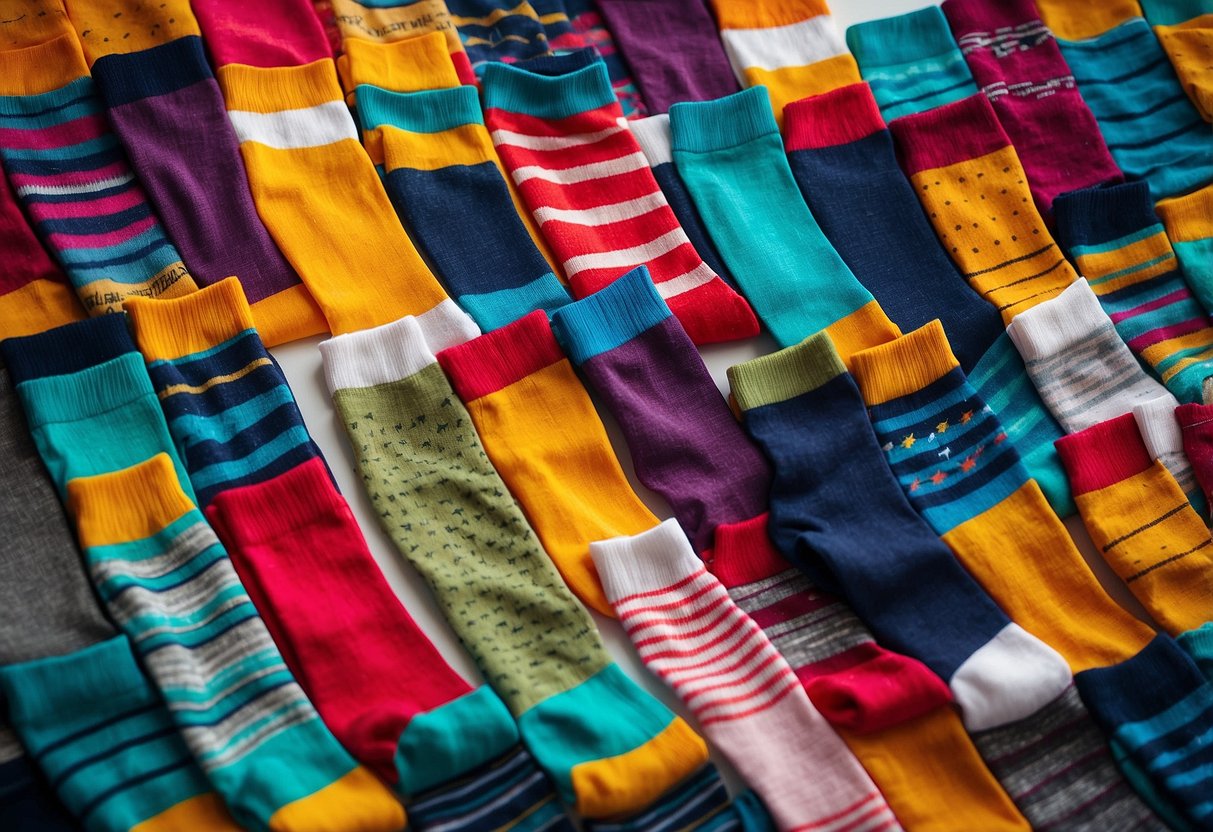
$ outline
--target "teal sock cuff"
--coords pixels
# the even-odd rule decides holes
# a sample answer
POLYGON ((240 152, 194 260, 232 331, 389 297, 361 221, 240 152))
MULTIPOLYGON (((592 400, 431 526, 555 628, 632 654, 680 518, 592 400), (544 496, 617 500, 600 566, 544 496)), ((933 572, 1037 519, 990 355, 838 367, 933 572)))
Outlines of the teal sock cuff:
POLYGON ((558 120, 614 103, 616 99, 605 63, 600 60, 582 69, 560 76, 544 76, 505 63, 491 63, 485 67, 483 78, 484 108, 494 108, 547 120, 558 120))
POLYGON ((355 92, 360 123, 365 131, 387 125, 417 133, 437 133, 471 124, 484 125, 483 117, 475 87, 468 86, 404 93, 388 91, 373 85, 362 84, 357 86, 355 92))
POLYGON ((1206 0, 1139 0, 1145 18, 1152 26, 1169 25, 1175 25, 1211 12, 1206 0))
POLYGON ((103 363, 68 375, 47 376, 22 382, 17 388, 24 404, 31 430, 53 423, 72 422, 88 419, 148 396, 156 396, 141 355, 137 353, 126 353, 103 363))
POLYGON ((849 27, 846 33, 846 42, 861 67, 883 67, 912 62, 953 52, 959 54, 959 49, 940 6, 929 6, 920 10, 901 15, 856 24, 849 27))
POLYGON ((479 294, 465 294, 458 297, 457 302, 474 320, 484 333, 503 327, 536 310, 542 309, 549 314, 570 303, 570 297, 567 290, 552 273, 548 272, 525 285, 479 294))
POLYGON ((673 150, 696 153, 707 153, 740 145, 764 136, 779 134, 766 86, 759 85, 712 101, 676 103, 669 109, 673 150))
POLYGON ((563 307, 552 316, 553 329, 572 360, 579 365, 598 355, 614 349, 668 318, 672 313, 653 285, 647 266, 640 265, 592 295, 563 307))

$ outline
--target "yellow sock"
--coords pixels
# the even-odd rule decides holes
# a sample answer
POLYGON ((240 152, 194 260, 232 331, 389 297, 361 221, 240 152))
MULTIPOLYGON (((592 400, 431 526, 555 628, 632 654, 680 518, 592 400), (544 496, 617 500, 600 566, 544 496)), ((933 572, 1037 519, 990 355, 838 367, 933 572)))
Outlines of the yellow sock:
POLYGON ((1073 0, 1035 0, 1042 21, 1047 25, 1055 37, 1073 41, 1096 37, 1114 28, 1129 19, 1142 16, 1142 10, 1138 0, 1087 0, 1080 2, 1073 0))

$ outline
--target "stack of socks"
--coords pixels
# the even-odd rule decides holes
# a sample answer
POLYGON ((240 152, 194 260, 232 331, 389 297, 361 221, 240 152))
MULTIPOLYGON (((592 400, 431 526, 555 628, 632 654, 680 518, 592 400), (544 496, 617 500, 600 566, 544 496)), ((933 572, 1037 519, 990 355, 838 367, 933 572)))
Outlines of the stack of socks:
POLYGON ((1181 84, 1198 111, 1206 121, 1213 121, 1213 80, 1208 76, 1213 64, 1213 9, 1198 0, 1140 0, 1144 16, 1153 29, 1168 56, 1181 84))
POLYGON ((1189 194, 1159 201, 1154 206, 1163 223, 1187 282, 1205 309, 1213 309, 1213 185, 1208 185, 1189 194))

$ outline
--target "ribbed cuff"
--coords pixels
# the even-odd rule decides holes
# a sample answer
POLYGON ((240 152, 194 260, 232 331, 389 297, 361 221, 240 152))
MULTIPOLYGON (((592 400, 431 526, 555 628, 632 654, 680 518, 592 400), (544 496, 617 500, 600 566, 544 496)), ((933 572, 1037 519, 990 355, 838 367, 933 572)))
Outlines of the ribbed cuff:
POLYGON ((1178 402, 1173 395, 1167 394, 1134 406, 1132 413, 1146 448, 1152 459, 1162 459, 1174 454, 1184 454, 1182 431, 1176 413, 1178 402))
POLYGON ((1197 713, 1207 710, 1213 703, 1208 684, 1193 661, 1182 651, 1170 636, 1159 634, 1136 655, 1109 667, 1090 669, 1076 674, 1075 681, 1082 699, 1108 734, 1131 723, 1148 721, 1172 709, 1191 696, 1200 697, 1184 705, 1184 710, 1197 713))
POLYGON ((1213 405, 1187 403, 1178 405, 1174 412, 1175 418, 1182 430, 1189 430, 1213 422, 1213 405))
POLYGON ((974 159, 1010 146, 1010 141, 998 120, 990 102, 984 94, 979 93, 961 100, 919 113, 894 119, 889 128, 897 142, 900 159, 907 175, 974 159))
POLYGON ((207 510, 208 516, 213 513, 219 515, 224 531, 234 546, 251 547, 270 541, 288 540, 300 530, 313 524, 330 522, 334 516, 342 517, 352 526, 357 526, 347 503, 337 491, 322 460, 314 457, 267 481, 231 489, 217 495, 207 510))
POLYGON ((1056 355, 1094 334, 1103 327, 1113 324, 1084 278, 1080 278, 1055 297, 1017 315, 1008 326, 1007 333, 1026 362, 1056 355))
POLYGON ((394 322, 370 329, 336 336, 318 345, 323 359, 325 379, 330 395, 335 395, 338 389, 363 388, 394 382, 413 375, 436 361, 415 318, 407 316, 394 322))
POLYGON ((85 420, 146 397, 155 397, 155 392, 142 357, 138 352, 131 351, 104 363, 65 375, 46 376, 32 379, 16 389, 23 400, 31 429, 54 423, 64 423, 85 420))
POLYGON ((959 364, 952 351, 941 322, 936 318, 914 331, 884 344, 855 353, 851 359, 851 371, 861 391, 866 404, 871 407, 917 392, 955 369, 959 364))
POLYGON ((481 330, 472 318, 450 298, 445 298, 427 311, 414 316, 427 345, 432 353, 436 353, 447 348, 465 343, 481 335, 481 330))
POLYGON ((825 0, 782 0, 776 3, 756 2, 756 0, 709 0, 711 6, 721 29, 758 29, 791 25, 819 15, 828 15, 830 11, 825 0))
POLYGON ((908 63, 954 52, 959 55, 959 49, 941 9, 937 6, 930 6, 905 14, 860 23, 850 26, 846 33, 846 43, 861 67, 865 69, 908 63))
POLYGON ((388 43, 382 43, 360 38, 347 38, 343 45, 346 53, 336 62, 344 88, 351 91, 362 84, 373 85, 389 91, 404 93, 458 87, 460 79, 452 59, 445 34, 439 30, 427 34, 388 43))
POLYGON ((1179 24, 1211 12, 1210 7, 1207 0, 1138 0, 1146 20, 1153 26, 1166 26, 1179 24))
MULTIPOLYGON (((987 0, 947 0, 943 7, 943 11, 953 31, 961 33, 978 32, 990 32, 997 29, 1014 27, 1040 20, 1040 14, 1037 9, 1035 0, 1002 0, 992 3, 987 0)), ((1077 9, 1081 5, 1065 0, 1077 9)), ((1085 4, 1091 6, 1099 4, 1085 4)))
POLYGON ((1058 241, 1069 254, 1075 246, 1100 245, 1138 232, 1160 223, 1154 211, 1148 183, 1144 181, 1098 186, 1070 192, 1058 196, 1053 203, 1058 241))
POLYGON ((573 362, 580 365, 597 355, 613 350, 670 317, 672 313, 653 285, 647 266, 641 265, 631 270, 599 291, 583 299, 566 305, 553 313, 551 322, 553 331, 573 362))
POLYGON ((628 126, 652 169, 659 165, 672 162, 672 138, 669 113, 664 113, 641 119, 629 120, 628 126))
POLYGON ((597 61, 582 69, 563 75, 551 77, 527 71, 514 65, 491 63, 485 67, 483 77, 483 99, 485 109, 498 109, 546 120, 558 120, 617 103, 605 63, 597 61))
POLYGON ((253 318, 242 288, 235 277, 230 277, 197 291, 174 299, 130 298, 125 306, 139 348, 148 362, 159 360, 173 360, 208 350, 246 331, 255 329, 253 318))
POLYGON ((652 529, 630 536, 621 536, 607 540, 590 543, 590 552, 607 597, 613 603, 630 595, 667 589, 705 569, 704 565, 695 554, 685 534, 674 519, 666 519, 652 529))
MULTIPOLYGON (((78 79, 89 75, 89 69, 76 33, 71 31, 39 44, 16 49, 0 50, 0 96, 29 96, 42 94, 56 90, 78 79)), ((21 114, 5 106, 0 112, 11 115, 21 114)))
POLYGON ((1062 437, 1054 443, 1070 481, 1073 493, 1077 495, 1101 489, 1127 479, 1152 467, 1154 459, 1149 453, 1143 441, 1133 414, 1127 413, 1095 425, 1077 433, 1062 437))
POLYGON ((847 371, 828 334, 821 332, 804 339, 801 343, 729 368, 727 373, 733 397, 742 411, 788 400, 822 386, 847 371))
POLYGON ((766 87, 756 86, 713 101, 676 103, 670 107, 671 138, 673 151, 705 153, 737 146, 765 136, 779 134, 766 87))
POLYGON ((765 513, 746 521, 718 526, 715 532, 713 547, 705 556, 709 570, 717 577, 726 588, 730 589, 761 581, 794 568, 790 563, 782 558, 771 541, 767 532, 769 513, 765 513))
POLYGON ((484 125, 476 88, 466 86, 407 93, 390 92, 372 85, 361 85, 356 88, 357 107, 361 125, 366 130, 388 125, 409 132, 433 134, 471 124, 484 125))
POLYGON ((865 82, 841 87, 830 92, 792 102, 784 107, 785 144, 788 151, 816 149, 848 144, 860 140, 885 129, 886 125, 869 86, 865 82))
POLYGON ((228 110, 270 113, 295 109, 304 109, 335 101, 345 103, 332 59, 325 58, 306 65, 268 68, 234 64, 220 67, 216 73, 228 110))
POLYGON ((98 58, 92 68, 92 74, 102 91, 108 107, 112 108, 146 98, 167 94, 213 78, 200 38, 193 34, 147 49, 131 53, 116 53, 98 58))
POLYGON ((443 350, 437 354, 438 360, 462 401, 470 402, 504 388, 539 370, 566 359, 552 332, 546 314, 541 310, 536 310, 509 325, 485 334, 466 343, 443 350))
POLYGON ((1189 194, 1159 201, 1155 207, 1166 228, 1168 237, 1174 243, 1200 240, 1213 236, 1213 185, 1207 185, 1189 194))
POLYGON ((105 363, 127 353, 137 353, 138 349, 128 329, 126 314, 114 313, 91 318, 68 324, 34 335, 6 339, 0 343, 0 349, 14 385, 37 378, 70 374, 105 363))
POLYGON ((585 47, 562 54, 555 54, 536 57, 519 62, 518 66, 530 72, 550 77, 565 75, 578 71, 602 60, 601 56, 594 47, 585 47))
POLYGON ((196 508, 181 487, 174 465, 167 453, 160 453, 143 462, 119 471, 68 480, 66 492, 69 510, 75 518, 80 545, 85 549, 140 540, 153 536, 196 508))

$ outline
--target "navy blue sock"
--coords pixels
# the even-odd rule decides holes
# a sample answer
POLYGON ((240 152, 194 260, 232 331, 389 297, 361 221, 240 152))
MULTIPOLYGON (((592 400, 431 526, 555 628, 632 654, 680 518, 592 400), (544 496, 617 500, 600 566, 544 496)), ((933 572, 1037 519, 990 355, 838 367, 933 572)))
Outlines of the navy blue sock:
POLYGON ((71 817, 55 796, 40 774, 32 765, 28 757, 22 754, 16 758, 0 763, 0 828, 12 832, 74 832, 81 828, 71 817))
POLYGON ((107 314, 58 327, 38 334, 0 340, 0 350, 14 386, 26 381, 42 377, 73 374, 137 350, 124 314, 107 314))

